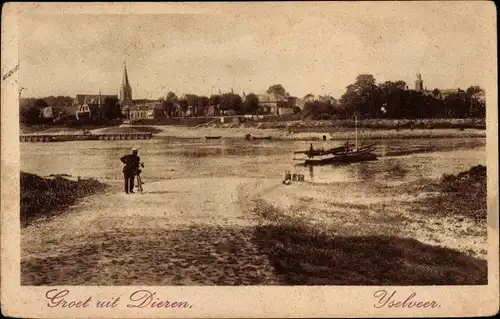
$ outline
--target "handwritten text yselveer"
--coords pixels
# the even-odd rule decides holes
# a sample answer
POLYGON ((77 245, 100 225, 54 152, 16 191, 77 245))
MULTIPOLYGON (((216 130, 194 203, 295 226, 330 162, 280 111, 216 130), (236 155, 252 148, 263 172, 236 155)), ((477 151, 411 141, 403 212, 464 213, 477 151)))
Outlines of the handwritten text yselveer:
POLYGON ((176 301, 163 299, 158 297, 157 293, 147 290, 137 290, 133 292, 128 296, 128 300, 123 304, 121 300, 121 296, 116 296, 104 299, 95 300, 91 296, 79 299, 71 298, 69 290, 65 289, 61 290, 57 289, 52 289, 46 292, 46 297, 48 301, 47 306, 53 308, 85 308, 89 307, 102 308, 115 308, 124 304, 128 308, 167 308, 188 309, 192 308, 192 305, 186 301, 176 301))
POLYGON ((404 295, 402 296, 395 291, 390 292, 386 290, 379 290, 374 293, 374 295, 376 302, 373 306, 376 308, 430 308, 442 307, 435 301, 433 300, 417 300, 417 296, 414 292, 408 295, 404 295))

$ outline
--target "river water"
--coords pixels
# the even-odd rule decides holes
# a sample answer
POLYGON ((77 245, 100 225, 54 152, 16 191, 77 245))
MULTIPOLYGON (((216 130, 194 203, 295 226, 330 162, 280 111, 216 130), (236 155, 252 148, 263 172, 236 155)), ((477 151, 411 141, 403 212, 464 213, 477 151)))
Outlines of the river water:
MULTIPOLYGON (((374 161, 344 165, 309 167, 298 165, 294 158, 293 151, 308 150, 310 142, 298 141, 247 141, 239 139, 204 140, 200 139, 180 139, 164 137, 156 137, 150 140, 130 141, 85 141, 42 143, 21 143, 21 170, 43 176, 54 174, 68 174, 73 176, 90 177, 106 180, 122 179, 120 157, 130 152, 131 147, 138 147, 141 160, 146 162, 142 177, 146 180, 206 177, 225 177, 229 176, 263 178, 282 178, 286 170, 305 175, 305 180, 317 183, 330 183, 356 181, 374 181, 393 183, 407 182, 421 178, 435 178, 445 174, 454 174, 479 164, 486 165, 486 138, 474 138, 416 139, 363 141, 363 144, 377 143, 378 160, 374 161)), ((337 141, 313 142, 314 147, 330 148, 343 145, 337 141)))

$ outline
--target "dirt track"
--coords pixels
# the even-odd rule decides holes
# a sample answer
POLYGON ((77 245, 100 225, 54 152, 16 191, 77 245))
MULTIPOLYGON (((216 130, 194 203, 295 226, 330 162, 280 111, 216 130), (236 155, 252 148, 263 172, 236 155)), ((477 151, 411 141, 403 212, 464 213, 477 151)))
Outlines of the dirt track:
POLYGON ((453 248, 468 256, 484 259, 486 255, 486 225, 475 225, 462 217, 438 218, 412 212, 411 208, 417 196, 397 194, 394 188, 374 189, 378 186, 364 183, 346 183, 335 185, 319 185, 306 182, 283 186, 280 180, 228 178, 176 179, 147 183, 144 194, 125 195, 121 190, 121 183, 115 182, 107 193, 86 198, 67 212, 50 220, 36 222, 22 230, 22 252, 21 279, 23 285, 270 285, 283 283, 266 254, 259 249, 259 242, 254 233, 255 227, 264 220, 254 213, 255 205, 264 202, 282 210, 282 214, 296 217, 318 228, 326 227, 335 237, 390 235, 399 238, 413 238, 425 244, 453 248))
POLYGON ((276 281, 272 268, 264 255, 260 254, 252 241, 252 227, 258 222, 250 212, 251 206, 251 196, 257 194, 262 190, 280 185, 279 181, 262 181, 226 178, 222 179, 197 179, 161 181, 145 185, 148 193, 128 195, 121 192, 117 183, 107 194, 88 197, 65 214, 45 222, 39 222, 22 230, 22 285, 80 285, 212 285, 272 284, 276 281))

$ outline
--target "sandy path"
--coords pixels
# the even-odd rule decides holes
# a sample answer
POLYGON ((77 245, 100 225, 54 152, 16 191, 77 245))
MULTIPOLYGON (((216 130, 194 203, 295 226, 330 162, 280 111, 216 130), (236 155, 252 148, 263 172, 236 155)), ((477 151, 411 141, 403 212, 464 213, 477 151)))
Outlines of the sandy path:
POLYGON ((22 230, 22 284, 29 285, 265 285, 279 284, 281 280, 260 247, 254 231, 255 226, 264 221, 253 213, 256 204, 268 205, 280 209, 282 214, 298 218, 341 237, 358 236, 392 236, 415 239, 426 244, 453 248, 473 257, 486 258, 486 228, 460 216, 440 217, 418 213, 412 210, 415 201, 431 194, 422 193, 406 194, 403 190, 374 183, 356 183, 316 184, 307 182, 282 185, 280 180, 230 178, 175 179, 146 183, 144 194, 125 195, 121 190, 121 183, 115 182, 107 193, 86 198, 64 214, 47 221, 36 223, 22 230))
POLYGON ((227 285, 256 284, 272 284, 277 282, 266 256, 261 254, 254 243, 252 228, 258 221, 251 213, 252 198, 261 192, 281 185, 280 181, 228 178, 161 180, 145 184, 146 194, 127 195, 121 192, 120 185, 115 185, 105 194, 88 197, 66 213, 48 221, 37 223, 24 229, 22 233, 22 284, 47 285, 76 285, 80 284, 97 285, 158 285, 223 284, 227 285))

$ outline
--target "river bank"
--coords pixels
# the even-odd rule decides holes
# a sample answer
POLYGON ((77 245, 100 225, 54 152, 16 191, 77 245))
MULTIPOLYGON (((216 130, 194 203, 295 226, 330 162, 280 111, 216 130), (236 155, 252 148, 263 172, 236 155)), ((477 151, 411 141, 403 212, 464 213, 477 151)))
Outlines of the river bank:
MULTIPOLYGON (((306 141, 323 140, 325 135, 327 140, 353 140, 355 137, 355 129, 348 129, 332 132, 328 130, 313 132, 291 132, 281 129, 263 129, 255 127, 247 127, 241 126, 228 128, 208 127, 191 127, 169 126, 139 126, 121 125, 120 129, 127 128, 131 130, 153 132, 154 136, 191 139, 203 139, 207 137, 216 137, 236 139, 244 139, 247 134, 256 137, 269 137, 275 140, 298 140, 306 141)), ((358 129, 358 139, 414 139, 418 138, 422 139, 431 138, 483 138, 487 136, 485 130, 471 129, 466 129, 462 130, 454 129, 409 129, 395 130, 367 129, 358 129)), ((119 128, 104 129, 106 130, 110 132, 119 128)), ((95 130, 95 133, 105 131, 103 129, 95 130)))
MULTIPOLYGON (((23 228, 21 242, 22 256, 22 285, 241 285, 316 284, 363 285, 484 284, 486 279, 486 221, 465 212, 469 206, 463 206, 452 214, 442 214, 428 199, 451 195, 439 186, 442 180, 428 179, 392 186, 374 181, 324 184, 306 182, 283 185, 279 179, 229 177, 213 178, 183 178, 146 182, 144 194, 125 195, 121 190, 121 181, 108 181, 110 186, 105 193, 83 198, 65 213, 45 222, 38 222, 23 228)), ((457 186, 457 178, 447 178, 446 186, 456 185, 459 193, 467 188, 467 183, 457 186)), ((463 199, 471 194, 461 192, 463 199)), ((464 205, 473 201, 463 200, 464 205)))
MULTIPOLYGON (((321 121, 281 121, 221 123, 215 120, 202 125, 161 125, 152 120, 143 124, 125 124, 109 126, 69 127, 62 126, 58 127, 45 126, 37 127, 21 127, 21 133, 50 133, 50 134, 83 132, 85 130, 96 133, 106 132, 111 133, 120 131, 120 133, 133 132, 149 132, 159 136, 178 138, 195 139, 211 136, 226 138, 244 139, 247 134, 257 137, 267 137, 278 140, 323 140, 323 135, 329 140, 340 140, 353 139, 355 135, 355 123, 351 120, 321 121)), ((386 139, 437 138, 464 138, 485 137, 486 135, 484 119, 424 119, 422 120, 363 120, 358 123, 358 135, 360 139, 386 139)))

